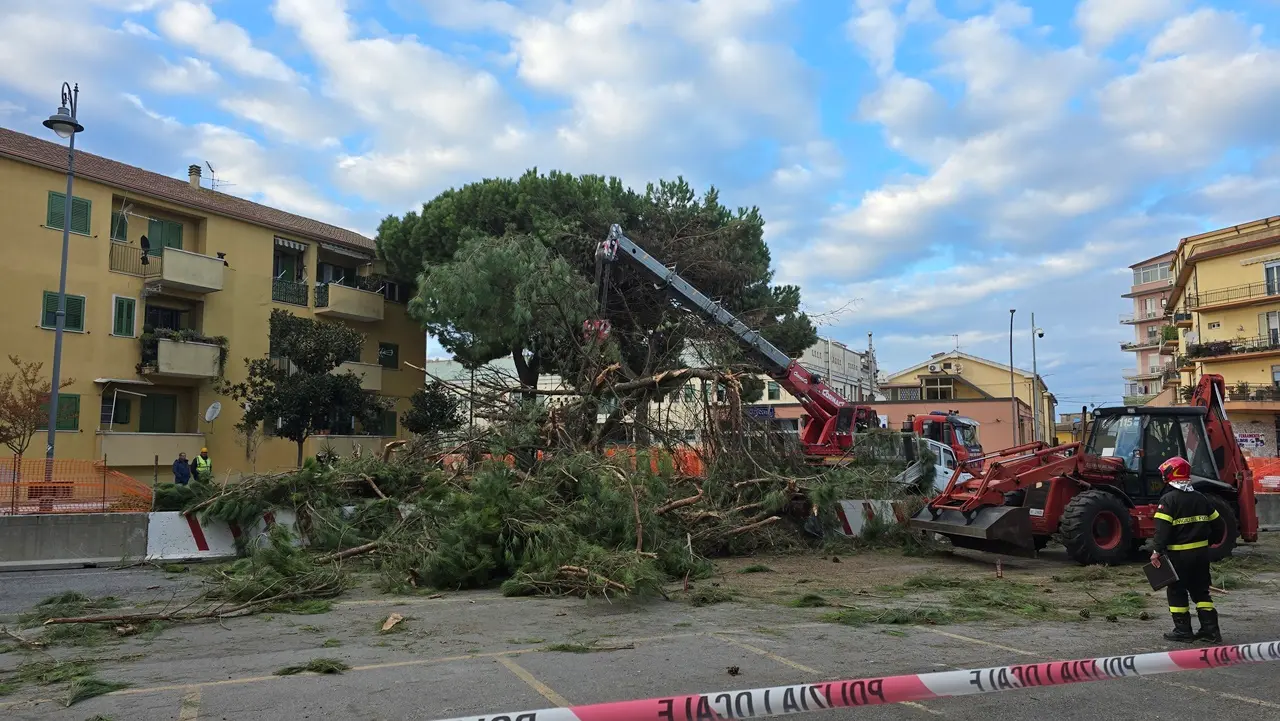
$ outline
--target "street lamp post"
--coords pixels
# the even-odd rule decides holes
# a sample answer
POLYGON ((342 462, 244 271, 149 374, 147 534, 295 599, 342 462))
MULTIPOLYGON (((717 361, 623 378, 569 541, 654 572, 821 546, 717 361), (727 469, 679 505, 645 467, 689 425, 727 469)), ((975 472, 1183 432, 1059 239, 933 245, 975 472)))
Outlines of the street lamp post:
POLYGON ((1033 374, 1031 384, 1031 394, 1033 406, 1033 423, 1035 440, 1044 440, 1041 425, 1042 420, 1047 426, 1049 419, 1040 419, 1041 407, 1041 391, 1038 373, 1036 350, 1036 337, 1043 337, 1044 330, 1035 326, 1034 313, 1031 313, 1032 336, 1033 374))
POLYGON ((1015 385, 1013 344, 1014 320, 1016 309, 1010 309, 1009 356, 1009 369, 1011 404, 1011 421, 1013 424, 1013 431, 1014 445, 1021 445, 1022 441, 1021 436, 1016 394, 1015 385))
POLYGON ((64 201, 63 235, 53 358, 47 437, 45 480, 52 481, 58 412, 62 346, 66 312, 66 283, 73 198, 75 135, 85 129, 76 119, 78 100, 78 84, 72 86, 64 82, 61 91, 61 103, 57 112, 44 121, 43 125, 52 130, 60 137, 69 140, 66 195, 64 201))

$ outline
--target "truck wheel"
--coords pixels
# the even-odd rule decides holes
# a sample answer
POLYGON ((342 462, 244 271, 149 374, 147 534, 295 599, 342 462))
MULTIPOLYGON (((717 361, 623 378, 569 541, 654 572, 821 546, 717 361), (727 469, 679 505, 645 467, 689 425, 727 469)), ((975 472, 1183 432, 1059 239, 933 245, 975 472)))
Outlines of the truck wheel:
POLYGON ((1211 493, 1205 493, 1207 497, 1224 522, 1225 530, 1224 536, 1217 539, 1211 539, 1209 553, 1210 562, 1217 562, 1230 557, 1238 539, 1239 532, 1237 516, 1230 504, 1224 497, 1211 493))
POLYGON ((1119 564, 1127 559, 1132 547, 1132 529, 1129 512, 1124 503, 1110 493, 1097 490, 1087 490, 1076 495, 1066 506, 1060 524, 1060 528, 1063 544, 1072 559, 1083 565, 1096 564, 1119 564))

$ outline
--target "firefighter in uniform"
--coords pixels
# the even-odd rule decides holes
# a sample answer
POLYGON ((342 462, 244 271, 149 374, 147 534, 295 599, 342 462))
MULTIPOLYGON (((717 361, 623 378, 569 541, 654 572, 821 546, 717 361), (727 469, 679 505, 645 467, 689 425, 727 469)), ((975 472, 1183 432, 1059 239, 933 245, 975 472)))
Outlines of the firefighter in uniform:
POLYGON ((1182 457, 1173 457, 1161 464, 1159 470, 1167 487, 1155 514, 1154 549, 1150 560, 1158 567, 1160 554, 1166 554, 1180 579, 1166 588, 1174 629, 1163 636, 1170 641, 1187 643, 1197 640, 1221 643, 1218 617, 1210 593, 1209 539, 1221 537, 1226 525, 1209 499, 1191 485, 1191 465, 1182 457), (1198 632, 1192 633, 1190 603, 1195 604, 1200 627, 1198 632))

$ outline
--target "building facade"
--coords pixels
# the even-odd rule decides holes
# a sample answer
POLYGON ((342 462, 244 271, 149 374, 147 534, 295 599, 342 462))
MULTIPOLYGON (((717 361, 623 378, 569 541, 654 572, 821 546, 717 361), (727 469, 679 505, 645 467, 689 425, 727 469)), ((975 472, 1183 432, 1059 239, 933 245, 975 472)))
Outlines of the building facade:
MULTIPOLYGON (((234 430, 244 410, 215 390, 219 380, 244 381, 246 359, 269 355, 269 314, 277 308, 299 315, 348 325, 366 335, 362 353, 341 368, 360 374, 364 388, 394 405, 378 429, 353 429, 337 419, 330 435, 313 437, 303 450, 310 455, 327 446, 343 454, 359 444, 369 450, 403 433, 398 420, 423 377, 402 363, 420 363, 425 355, 425 335, 405 311, 409 289, 380 274, 371 238, 200 186, 199 166, 192 166, 185 181, 77 151, 67 281, 67 302, 61 376, 74 381, 60 393, 56 451, 58 458, 95 459, 142 480, 171 480, 169 468, 180 451, 191 457, 207 446, 218 476, 294 467, 297 446, 268 432, 255 444, 234 430), (216 401, 222 412, 207 422, 216 401)), ((51 372, 66 180, 66 146, 0 128, 0 215, 9 225, 0 246, 10 276, 3 293, 7 311, 0 320, 6 354, 44 363, 45 378, 51 372)))
POLYGON ((1123 371, 1125 383, 1124 401, 1126 405, 1143 405, 1153 400, 1163 387, 1163 379, 1170 361, 1160 353, 1165 340, 1176 337, 1176 331, 1166 323, 1165 312, 1170 296, 1173 279, 1171 270, 1175 253, 1170 251, 1132 265, 1133 279, 1130 291, 1121 297, 1132 300, 1133 310, 1120 316, 1120 322, 1133 328, 1134 339, 1121 343, 1121 350, 1134 353, 1135 365, 1123 371))
POLYGON ((1056 400, 1039 376, 1017 368, 1012 370, 1013 399, 1010 395, 1010 366, 958 351, 935 354, 925 361, 889 375, 880 389, 888 399, 873 404, 879 414, 888 418, 890 429, 896 429, 910 416, 937 410, 954 411, 981 423, 980 439, 986 452, 1011 447, 1037 439, 1049 442, 1053 441, 1056 400), (1032 412, 1033 404, 1040 404, 1037 412, 1032 412))
POLYGON ((1181 239, 1175 249, 1166 321, 1176 329, 1177 339, 1164 345, 1162 350, 1173 366, 1166 379, 1172 403, 1186 402, 1199 378, 1206 373, 1223 375, 1227 392, 1224 404, 1242 447, 1253 456, 1277 457, 1276 437, 1280 430, 1280 215, 1181 239))
POLYGON ((866 351, 857 351, 838 341, 820 336, 817 343, 805 350, 798 360, 810 372, 820 374, 831 387, 851 402, 863 402, 876 399, 878 389, 876 360, 870 334, 868 334, 868 347, 866 351))

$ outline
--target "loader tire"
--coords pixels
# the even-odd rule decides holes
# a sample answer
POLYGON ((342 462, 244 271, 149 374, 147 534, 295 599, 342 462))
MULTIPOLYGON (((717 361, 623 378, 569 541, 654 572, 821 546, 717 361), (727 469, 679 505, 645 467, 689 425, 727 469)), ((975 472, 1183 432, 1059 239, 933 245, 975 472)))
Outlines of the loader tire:
POLYGON ((1239 535, 1238 518, 1229 501, 1221 496, 1211 493, 1205 494, 1224 522, 1225 528, 1224 536, 1217 539, 1211 539, 1208 555, 1211 563, 1223 560, 1231 556, 1239 535))
POLYGON ((1115 565, 1128 560, 1132 546, 1132 526, 1128 509, 1121 500, 1108 492, 1096 490, 1087 490, 1077 494, 1067 505, 1061 518, 1060 529, 1063 544, 1071 558, 1082 565, 1099 564, 1115 565))

